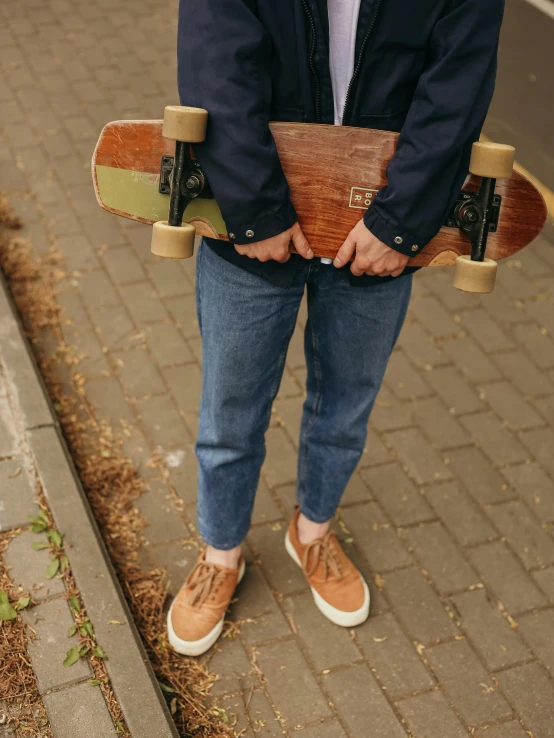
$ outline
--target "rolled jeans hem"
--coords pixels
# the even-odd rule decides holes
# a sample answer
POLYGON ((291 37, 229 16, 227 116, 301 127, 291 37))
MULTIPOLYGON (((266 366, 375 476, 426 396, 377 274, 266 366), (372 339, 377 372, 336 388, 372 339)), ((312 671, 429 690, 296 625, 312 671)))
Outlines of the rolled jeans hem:
POLYGON ((223 543, 205 532, 200 524, 199 526, 199 532, 202 539, 207 545, 218 550, 227 551, 240 546, 244 541, 246 537, 246 532, 242 537, 234 539, 228 539, 223 543))
POLYGON ((299 504, 300 512, 309 520, 314 523, 319 524, 325 523, 331 520, 336 511, 337 507, 329 516, 316 515, 311 512, 302 504, 299 504))

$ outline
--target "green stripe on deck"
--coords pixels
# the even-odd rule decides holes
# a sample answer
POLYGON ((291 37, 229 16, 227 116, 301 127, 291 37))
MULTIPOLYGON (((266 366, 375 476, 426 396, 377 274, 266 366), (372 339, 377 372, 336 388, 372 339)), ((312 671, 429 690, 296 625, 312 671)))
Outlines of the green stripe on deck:
MULTIPOLYGON (((103 204, 107 207, 132 217, 154 221, 167 220, 169 204, 169 196, 160 194, 158 190, 160 176, 100 165, 96 165, 96 173, 100 198, 103 204)), ((185 211, 184 221, 197 216, 206 219, 220 235, 227 235, 227 230, 219 209, 215 200, 197 198, 191 202, 185 211)))

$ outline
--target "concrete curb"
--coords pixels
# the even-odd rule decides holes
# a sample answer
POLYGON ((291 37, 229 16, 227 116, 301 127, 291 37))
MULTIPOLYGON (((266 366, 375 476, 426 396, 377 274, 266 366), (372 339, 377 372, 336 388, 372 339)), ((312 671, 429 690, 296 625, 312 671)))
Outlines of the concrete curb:
POLYGON ((22 329, 4 277, 0 270, 0 355, 11 391, 15 395, 21 409, 28 443, 56 525, 65 537, 70 565, 85 606, 94 626, 99 642, 109 657, 106 664, 111 683, 133 738, 179 738, 112 565, 66 446, 49 398, 22 329), (109 620, 119 620, 123 625, 109 624, 109 620))

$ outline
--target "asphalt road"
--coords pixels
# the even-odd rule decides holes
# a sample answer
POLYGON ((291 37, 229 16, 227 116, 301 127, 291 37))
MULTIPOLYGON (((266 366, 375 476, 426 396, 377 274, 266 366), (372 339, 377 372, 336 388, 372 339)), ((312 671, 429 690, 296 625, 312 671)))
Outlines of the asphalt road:
POLYGON ((506 10, 499 55, 499 72, 496 92, 484 132, 490 139, 503 143, 509 143, 517 147, 517 160, 550 189, 554 191, 554 0, 506 0, 506 10))

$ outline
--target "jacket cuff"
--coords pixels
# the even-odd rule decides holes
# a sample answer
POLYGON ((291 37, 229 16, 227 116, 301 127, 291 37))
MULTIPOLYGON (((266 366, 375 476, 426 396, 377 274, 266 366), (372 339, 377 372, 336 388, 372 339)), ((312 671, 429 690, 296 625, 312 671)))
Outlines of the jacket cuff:
POLYGON ((279 210, 257 219, 246 223, 237 221, 232 218, 226 220, 226 224, 230 241, 235 244, 243 245, 268 239, 278 235, 289 229, 297 222, 298 218, 295 209, 290 201, 283 205, 279 210))
POLYGON ((374 204, 369 207, 364 217, 364 223, 374 236, 391 248, 407 256, 414 257, 422 251, 428 241, 398 226, 391 221, 379 210, 378 205, 374 204))

